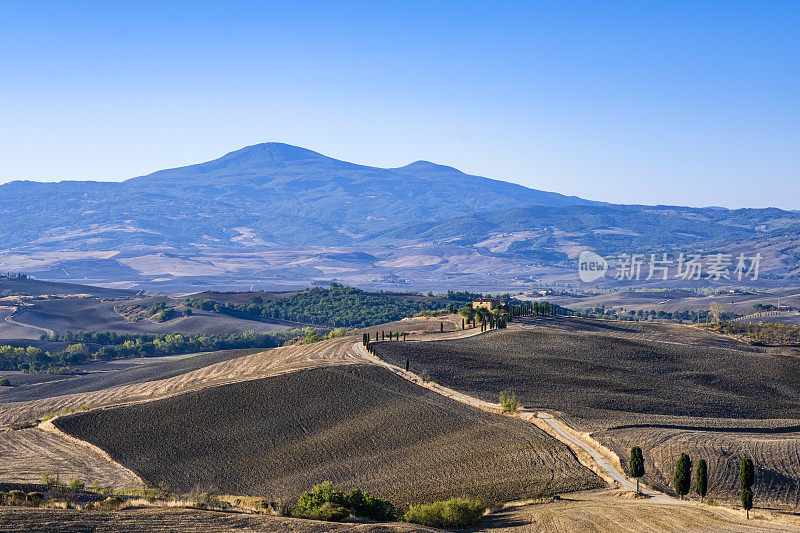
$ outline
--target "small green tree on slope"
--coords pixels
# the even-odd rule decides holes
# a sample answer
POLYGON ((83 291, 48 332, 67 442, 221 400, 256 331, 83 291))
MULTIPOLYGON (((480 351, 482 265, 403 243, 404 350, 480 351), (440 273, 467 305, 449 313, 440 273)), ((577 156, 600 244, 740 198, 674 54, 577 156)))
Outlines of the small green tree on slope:
POLYGON ((707 485, 708 481, 707 464, 705 459, 699 459, 697 464, 695 486, 695 490, 697 494, 701 496, 701 504, 704 497, 707 493, 707 485))
POLYGON ((754 466, 752 460, 748 458, 742 458, 740 462, 740 469, 739 478, 741 489, 741 501, 746 513, 747 518, 749 519, 749 510, 752 509, 753 497, 752 485, 754 484, 754 466))
POLYGON ((691 481, 692 465, 690 457, 686 454, 682 453, 680 458, 677 463, 673 479, 673 485, 675 490, 679 495, 682 500, 684 495, 688 494, 691 481))
POLYGON ((631 448, 630 456, 629 469, 630 476, 636 478, 636 492, 639 493, 639 480, 645 473, 644 463, 642 451, 638 445, 631 448))

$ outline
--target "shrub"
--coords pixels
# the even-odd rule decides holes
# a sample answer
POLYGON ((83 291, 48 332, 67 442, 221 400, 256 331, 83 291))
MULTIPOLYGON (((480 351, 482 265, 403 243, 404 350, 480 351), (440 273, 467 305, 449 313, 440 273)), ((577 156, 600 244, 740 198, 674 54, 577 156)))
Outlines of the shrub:
POLYGON ((309 519, 326 521, 337 522, 342 520, 350 515, 350 511, 343 507, 330 502, 326 502, 320 506, 312 509, 307 509, 301 512, 294 513, 294 516, 309 519))
POLYGON ((155 321, 160 323, 165 322, 170 320, 175 317, 175 312, 174 308, 169 307, 164 309, 163 309, 156 313, 153 317, 155 321))
POLYGON ((11 385, 9 380, 7 379, 9 378, 0 378, 0 386, 10 387, 11 385))
POLYGON ((509 393, 504 391, 500 393, 499 398, 503 411, 503 413, 509 412, 514 413, 517 411, 518 405, 517 399, 515 393, 509 393))
POLYGON ((298 501, 298 506, 292 514, 296 517, 329 521, 339 521, 351 515, 351 514, 377 521, 395 520, 396 512, 394 505, 390 502, 374 496, 366 492, 356 489, 345 495, 334 487, 331 482, 325 482, 316 486, 310 491, 305 492, 298 501))
POLYGON ((84 490, 85 486, 84 482, 78 479, 74 479, 68 484, 69 488, 73 490, 80 491, 84 490))
POLYGON ((43 503, 45 498, 43 493, 37 492, 29 492, 26 496, 26 501, 27 505, 33 506, 37 507, 43 503))
POLYGON ((10 505, 24 505, 26 500, 26 496, 24 492, 20 490, 12 490, 8 492, 7 500, 10 505))
POLYGON ((102 510, 106 511, 113 510, 118 510, 122 508, 124 504, 124 500, 116 496, 112 496, 108 497, 95 505, 98 510, 102 510))
POLYGON ((404 521, 437 528, 465 528, 471 526, 483 515, 485 508, 478 500, 472 501, 461 498, 453 498, 449 500, 412 506, 403 518, 404 521))
POLYGON ((396 510, 393 504, 387 500, 379 498, 361 490, 355 489, 346 496, 346 506, 354 515, 376 521, 393 521, 396 517, 396 510))
POLYGON ((54 486, 57 484, 57 480, 53 473, 49 471, 44 471, 41 476, 41 484, 47 486, 54 486))
POLYGON ((335 488, 331 482, 327 481, 313 487, 313 489, 302 494, 298 501, 298 506, 292 515, 302 518, 314 519, 332 521, 338 521, 350 515, 348 510, 344 507, 346 499, 343 493, 335 488))
POLYGON ((53 418, 59 414, 56 412, 49 412, 44 415, 41 420, 43 421, 41 422, 45 422, 52 419, 53 418))

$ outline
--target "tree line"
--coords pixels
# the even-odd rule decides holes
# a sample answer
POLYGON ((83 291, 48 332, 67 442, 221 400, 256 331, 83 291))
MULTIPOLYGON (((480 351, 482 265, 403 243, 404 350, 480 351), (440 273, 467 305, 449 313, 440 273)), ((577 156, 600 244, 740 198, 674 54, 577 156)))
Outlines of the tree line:
POLYGON ((289 339, 309 336, 306 330, 296 330, 259 333, 249 331, 224 335, 188 334, 175 333, 160 335, 123 334, 112 332, 71 332, 51 335, 43 334, 42 340, 68 343, 65 349, 58 351, 47 351, 35 346, 20 347, 0 346, 0 370, 43 371, 56 371, 63 368, 88 362, 137 357, 148 357, 244 348, 271 348, 280 346, 289 339))
MULTIPOLYGON (((749 458, 741 458, 740 463, 739 478, 741 503, 749 520, 749 512, 753 506, 753 487, 755 478, 753 461, 749 458)), ((690 492, 692 477, 692 460, 688 454, 682 453, 676 464, 672 483, 675 491, 681 499, 690 492)), ((639 479, 645 475, 644 459, 641 447, 635 446, 630 449, 629 475, 636 479, 636 490, 639 494, 639 479)), ((695 472, 695 492, 700 496, 701 504, 708 491, 708 468, 707 461, 702 458, 698 460, 695 472)))

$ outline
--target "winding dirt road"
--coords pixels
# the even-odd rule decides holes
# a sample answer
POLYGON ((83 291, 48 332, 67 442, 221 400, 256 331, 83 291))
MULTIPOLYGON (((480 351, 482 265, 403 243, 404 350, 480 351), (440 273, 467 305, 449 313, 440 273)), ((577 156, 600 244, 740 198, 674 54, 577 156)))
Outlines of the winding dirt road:
MULTIPOLYGON (((574 436, 575 431, 546 413, 521 409, 517 412, 524 419, 532 415, 541 420, 560 436, 574 452, 577 448, 588 454, 600 469, 623 490, 632 492, 636 490, 636 484, 628 479, 601 451, 574 436)), ((474 407, 495 412, 502 412, 502 406, 498 403, 487 402, 433 382, 425 381, 417 375, 369 354, 360 343, 354 343, 353 347, 354 351, 369 362, 385 368, 406 379, 449 398, 474 407)), ((640 488, 640 492, 649 496, 647 501, 651 503, 685 505, 691 503, 645 488, 640 488)))

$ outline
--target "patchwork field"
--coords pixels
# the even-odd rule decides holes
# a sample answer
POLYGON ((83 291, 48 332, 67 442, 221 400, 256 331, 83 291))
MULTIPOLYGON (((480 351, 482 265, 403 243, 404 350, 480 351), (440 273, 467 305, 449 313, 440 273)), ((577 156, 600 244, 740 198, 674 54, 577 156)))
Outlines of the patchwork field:
POLYGON ((35 400, 0 403, 0 427, 16 423, 35 420, 51 412, 61 412, 71 408, 78 409, 88 405, 94 408, 154 400, 213 386, 272 376, 301 369, 360 362, 361 358, 352 351, 353 337, 345 337, 306 345, 297 345, 271 349, 205 366, 196 370, 179 374, 169 378, 126 384, 94 391, 56 396, 35 400))
POLYGON ((150 485, 166 484, 178 491, 218 491, 226 493, 260 495, 289 502, 315 484, 328 479, 346 489, 359 487, 403 505, 457 496, 478 497, 485 501, 508 501, 550 491, 561 492, 603 486, 602 481, 578 462, 568 448, 529 423, 480 411, 443 397, 369 364, 300 371, 271 378, 205 389, 159 401, 59 418, 55 424, 70 434, 103 448, 116 460, 135 471, 150 485))
POLYGON ((264 351, 260 349, 238 349, 186 355, 128 359, 89 363, 78 368, 85 373, 60 375, 56 374, 29 374, 0 372, 0 377, 8 377, 15 387, 0 387, 0 403, 31 401, 73 394, 92 392, 115 387, 166 379, 206 367, 221 362, 264 351), (39 377, 45 382, 32 381, 26 382, 27 377, 39 377))
POLYGON ((412 371, 429 374, 434 381, 488 401, 496 401, 499 391, 514 391, 525 408, 553 411, 579 430, 593 432, 592 436, 622 457, 623 464, 631 446, 642 445, 648 465, 645 481, 669 492, 675 461, 683 451, 691 453, 695 462, 702 456, 709 461, 710 493, 714 499, 735 502, 738 497, 737 470, 740 457, 751 457, 757 465, 757 505, 794 510, 800 502, 798 484, 800 468, 796 438, 800 432, 800 358, 783 351, 752 347, 727 338, 684 326, 565 319, 541 321, 533 319, 528 325, 490 332, 477 337, 425 343, 378 343, 377 355, 402 367, 407 357, 412 371))
MULTIPOLYGON (((217 313, 194 310, 192 316, 187 317, 179 316, 165 322, 160 323, 149 320, 128 321, 113 308, 120 306, 136 304, 146 307, 157 301, 164 301, 169 305, 180 305, 180 299, 161 297, 160 298, 103 300, 94 298, 68 298, 31 301, 15 315, 15 320, 21 323, 50 329, 60 333, 68 331, 112 331, 120 333, 155 334, 173 333, 220 334, 239 333, 246 330, 265 332, 286 329, 286 325, 234 317, 217 313)), ((9 334, 0 329, 0 334, 12 338, 9 334)))

